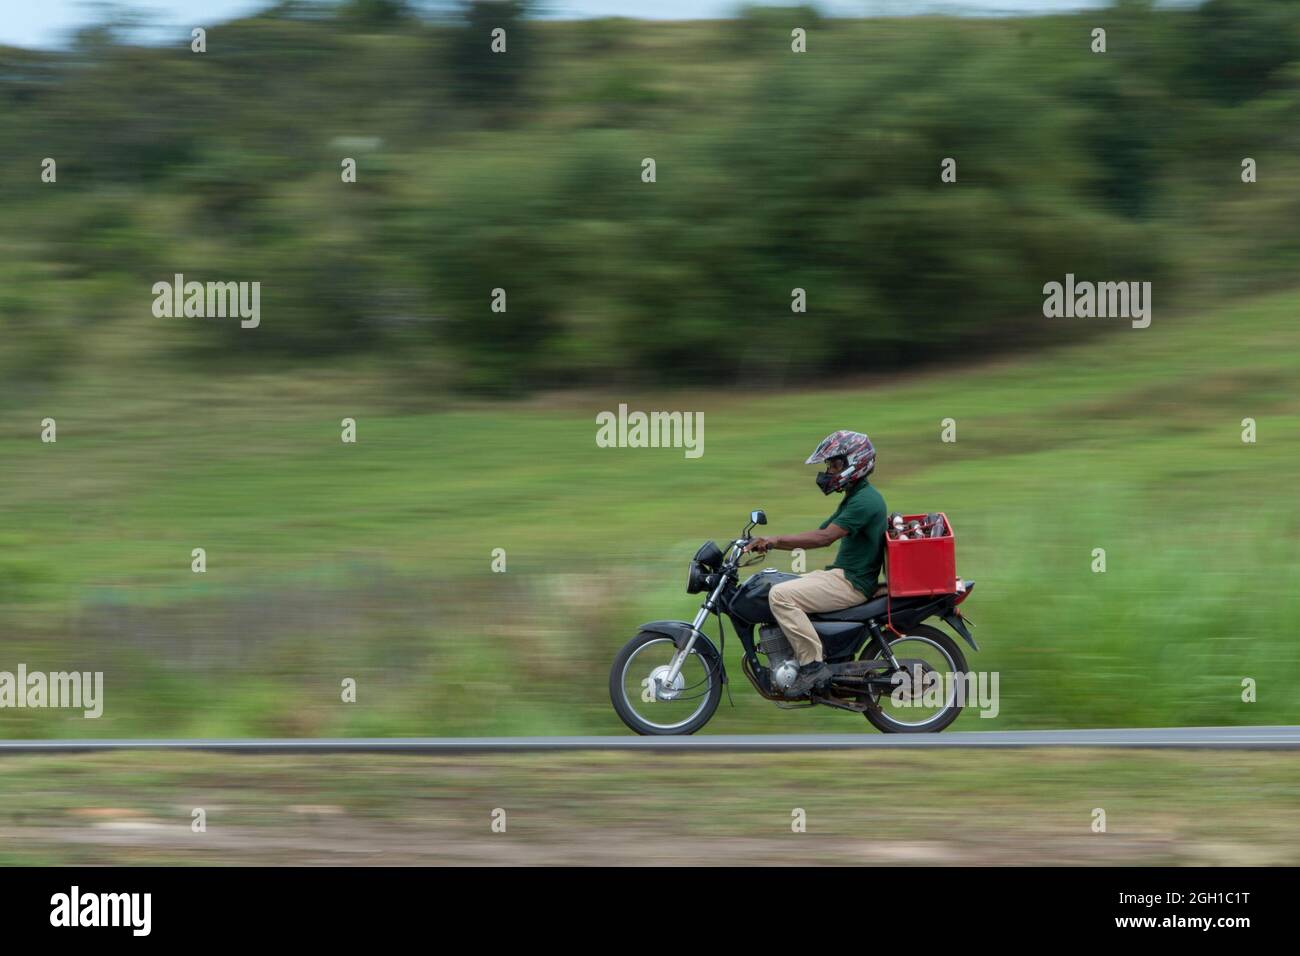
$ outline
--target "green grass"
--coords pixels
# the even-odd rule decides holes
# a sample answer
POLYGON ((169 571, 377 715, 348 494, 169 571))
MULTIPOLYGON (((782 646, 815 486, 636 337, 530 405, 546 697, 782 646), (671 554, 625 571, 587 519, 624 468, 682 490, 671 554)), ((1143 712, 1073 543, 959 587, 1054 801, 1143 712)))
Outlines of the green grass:
MULTIPOLYGON (((452 734, 620 732, 604 691, 609 661, 642 620, 690 616, 697 604, 681 590, 686 560, 702 539, 734 536, 751 507, 766 508, 774 534, 810 529, 832 510, 800 463, 822 435, 841 426, 867 430, 880 452, 876 481, 892 510, 946 510, 957 531, 959 572, 979 584, 967 607, 983 650, 971 665, 1001 672, 1001 715, 992 721, 965 714, 956 729, 1295 723, 1300 657, 1296 642, 1300 441, 1300 295, 1288 293, 1201 315, 1156 315, 1152 326, 1021 359, 882 382, 794 383, 743 393, 626 391, 559 393, 518 405, 450 403, 403 389, 361 364, 292 377, 164 374, 145 356, 6 409, 0 427, 0 602, 6 630, 0 669, 100 669, 107 675, 105 717, 95 722, 48 712, 0 710, 0 736, 319 733, 452 734), (704 457, 688 461, 678 449, 598 449, 594 416, 625 401, 633 409, 683 409, 705 413, 704 457), (339 419, 358 419, 359 444, 339 442, 339 419), (58 443, 38 441, 40 419, 58 419, 58 443), (339 702, 342 678, 358 679, 358 703, 339 702), (190 573, 190 550, 207 549, 208 573, 190 573), (1242 444, 1242 418, 1258 420, 1259 442, 1242 444), (957 420, 957 443, 939 441, 941 419, 957 420), (1258 681, 1258 702, 1241 702, 1242 678, 1258 681), (493 548, 506 549, 507 573, 490 572, 493 548), (1092 549, 1106 549, 1107 573, 1091 573, 1092 549)), ((867 732, 866 722, 845 713, 778 711, 752 693, 737 670, 733 709, 725 700, 709 731, 867 732)))
POLYGON ((1300 808, 1300 757, 1294 753, 1059 750, 694 755, 586 753, 426 757, 381 755, 252 757, 212 754, 148 753, 5 757, 0 763, 0 862, 15 864, 293 865, 530 864, 763 864, 1172 865, 1295 865, 1300 859, 1295 817, 1300 808), (491 832, 492 813, 499 808, 506 813, 505 833, 491 832), (190 829, 195 807, 206 811, 206 832, 190 829), (792 831, 794 809, 804 810, 806 832, 792 831), (1093 832, 1096 809, 1105 811, 1105 832, 1093 832))

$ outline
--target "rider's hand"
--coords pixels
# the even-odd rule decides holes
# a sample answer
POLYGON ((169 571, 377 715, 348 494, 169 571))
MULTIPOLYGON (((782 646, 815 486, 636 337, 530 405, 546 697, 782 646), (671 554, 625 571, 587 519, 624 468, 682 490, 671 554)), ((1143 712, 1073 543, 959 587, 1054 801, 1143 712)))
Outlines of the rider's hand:
POLYGON ((761 537, 757 537, 750 540, 745 550, 750 551, 755 551, 761 553, 765 552, 774 546, 774 539, 761 537))

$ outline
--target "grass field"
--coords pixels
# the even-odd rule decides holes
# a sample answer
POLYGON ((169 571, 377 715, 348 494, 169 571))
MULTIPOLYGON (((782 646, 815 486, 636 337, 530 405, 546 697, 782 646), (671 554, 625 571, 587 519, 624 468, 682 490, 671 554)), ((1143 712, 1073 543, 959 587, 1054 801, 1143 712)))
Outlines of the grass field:
POLYGON ((0 864, 312 865, 571 864, 709 865, 717 864, 1216 865, 1295 865, 1300 862, 1300 755, 1286 753, 1051 750, 778 754, 642 755, 607 753, 437 757, 237 757, 213 754, 122 754, 56 757, 7 757, 0 761, 0 864), (193 832, 194 809, 204 810, 205 832, 193 832), (505 832, 492 831, 494 811, 504 811, 505 832), (1105 812, 1105 832, 1093 831, 1098 809, 1105 812), (795 810, 803 810, 804 832, 794 833, 795 810))
MULTIPOLYGON (((0 736, 614 733, 622 730, 607 701, 604 678, 614 653, 644 619, 690 617, 697 604, 682 589, 687 558, 703 539, 733 537, 751 508, 766 508, 774 534, 813 528, 835 505, 817 493, 803 459, 823 434, 844 426, 868 431, 880 452, 876 481, 892 510, 946 510, 958 533, 958 572, 979 584, 966 606, 983 649, 971 665, 1001 672, 1001 714, 992 721, 964 714, 955 729, 1296 723, 1300 657, 1295 637, 1300 511, 1294 485, 1300 461, 1300 295, 1287 293, 1204 314, 1160 315, 1146 331, 1126 330, 1020 360, 874 382, 755 382, 753 393, 624 391, 551 394, 515 405, 450 403, 358 362, 294 376, 161 373, 146 353, 104 364, 113 370, 9 402, 0 421, 0 610, 5 630, 0 668, 104 670, 105 714, 95 722, 53 711, 0 710, 0 736), (704 456, 690 460, 678 449, 598 449, 595 414, 619 406, 704 412, 704 456), (357 419, 358 444, 339 441, 342 418, 357 419), (42 418, 57 419, 57 443, 39 441, 42 418), (191 573, 191 549, 206 548, 207 573, 191 573), (357 679, 357 703, 340 702, 340 682, 357 679), (957 442, 940 442, 942 419, 956 419, 957 442), (1242 443, 1242 421, 1256 419, 1258 442, 1242 443), (1257 702, 1241 701, 1243 678, 1257 681, 1257 702), (1093 548, 1105 548, 1107 572, 1092 573, 1093 548), (495 548, 505 549, 507 572, 490 569, 495 548)), ((752 693, 737 671, 733 707, 725 701, 708 731, 869 732, 866 722, 844 713, 778 711, 752 693)))

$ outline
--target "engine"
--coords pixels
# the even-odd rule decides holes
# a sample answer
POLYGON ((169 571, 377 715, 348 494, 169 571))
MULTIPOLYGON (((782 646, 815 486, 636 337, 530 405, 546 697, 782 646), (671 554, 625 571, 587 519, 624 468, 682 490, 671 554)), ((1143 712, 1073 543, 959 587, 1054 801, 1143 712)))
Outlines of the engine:
POLYGON ((759 627, 759 651, 766 655, 773 685, 782 690, 791 686, 797 677, 798 666, 792 647, 780 627, 774 624, 765 624, 759 627))

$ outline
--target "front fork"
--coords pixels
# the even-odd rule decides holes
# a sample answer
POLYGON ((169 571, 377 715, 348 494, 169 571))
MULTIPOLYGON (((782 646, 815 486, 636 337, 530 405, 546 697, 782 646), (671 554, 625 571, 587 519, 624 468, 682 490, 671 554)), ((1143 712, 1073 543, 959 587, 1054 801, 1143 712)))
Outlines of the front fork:
POLYGON ((691 651, 695 643, 701 627, 708 615, 714 611, 717 600, 727 582, 727 576, 723 575, 721 581, 703 604, 692 622, 692 632, 686 643, 675 656, 668 673, 662 680, 664 686, 671 687, 678 676, 685 663, 687 656, 691 651))

